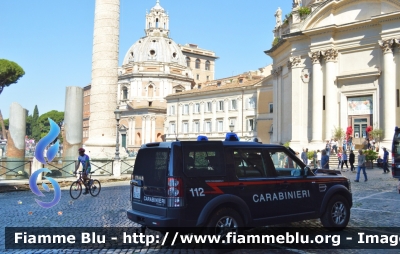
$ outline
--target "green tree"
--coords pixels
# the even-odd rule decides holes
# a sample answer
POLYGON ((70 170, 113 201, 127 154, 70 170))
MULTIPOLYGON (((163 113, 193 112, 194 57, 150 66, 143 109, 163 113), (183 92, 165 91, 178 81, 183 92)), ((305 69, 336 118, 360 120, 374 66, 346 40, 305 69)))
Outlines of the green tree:
POLYGON ((35 105, 34 111, 32 116, 31 129, 31 135, 32 137, 36 142, 40 140, 41 137, 39 123, 38 121, 39 117, 39 113, 37 105, 35 105))
MULTIPOLYGON (((48 118, 52 119, 55 123, 59 124, 63 122, 64 118, 64 112, 61 112, 54 110, 48 112, 43 114, 39 117, 38 122, 40 129, 40 138, 42 138, 48 134, 50 130, 50 124, 48 120, 48 118)), ((59 138, 62 140, 61 138, 61 134, 60 132, 59 138)))
MULTIPOLYGON (((9 126, 9 119, 1 119, 2 125, 4 126, 0 126, 0 129, 3 134, 2 133, 3 137, 4 138, 8 138, 5 135, 6 130, 8 130, 9 126)), ((1 111, 0 113, 0 118, 1 116, 1 111)))
POLYGON ((32 137, 32 129, 31 127, 32 123, 32 119, 33 119, 32 115, 29 115, 29 113, 27 110, 26 121, 26 135, 30 137, 32 137))
POLYGON ((16 63, 5 59, 0 59, 0 94, 1 94, 4 88, 9 86, 12 84, 17 83, 17 82, 25 73, 23 69, 16 63))
POLYGON ((341 142, 344 137, 346 134, 344 130, 342 128, 334 126, 334 131, 333 129, 332 134, 333 138, 337 140, 338 142, 339 140, 339 145, 342 145, 341 142))
POLYGON ((371 134, 375 140, 376 143, 377 141, 378 145, 379 147, 380 145, 381 140, 382 142, 383 134, 383 130, 378 128, 374 128, 371 132, 371 134))

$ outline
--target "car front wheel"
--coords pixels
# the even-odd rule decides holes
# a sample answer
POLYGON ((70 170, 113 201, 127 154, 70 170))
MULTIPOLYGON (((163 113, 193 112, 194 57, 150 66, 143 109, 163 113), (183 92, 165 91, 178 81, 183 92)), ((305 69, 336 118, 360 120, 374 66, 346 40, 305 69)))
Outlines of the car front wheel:
POLYGON ((321 218, 321 222, 323 226, 331 230, 340 230, 344 229, 347 225, 349 221, 350 215, 350 207, 347 200, 342 196, 340 195, 336 195, 331 198, 326 208, 325 212, 322 216, 321 218))

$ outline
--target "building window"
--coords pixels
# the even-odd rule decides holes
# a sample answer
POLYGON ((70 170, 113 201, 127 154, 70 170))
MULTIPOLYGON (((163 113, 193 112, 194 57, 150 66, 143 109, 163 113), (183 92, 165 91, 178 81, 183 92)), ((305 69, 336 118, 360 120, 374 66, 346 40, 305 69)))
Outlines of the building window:
POLYGON ((195 133, 199 133, 200 131, 200 123, 198 122, 194 122, 194 124, 193 128, 195 133))
POLYGON ((171 122, 173 123, 170 123, 169 128, 169 133, 171 134, 175 134, 175 122, 171 122))
POLYGON ((217 82, 217 85, 218 87, 221 86, 221 82, 217 82))
POLYGON ((196 59, 195 66, 196 69, 200 69, 200 59, 196 59))
POLYGON ((201 85, 199 83, 198 88, 199 89, 201 89, 201 85))
POLYGON ((175 106, 170 106, 170 115, 175 115, 175 106))
POLYGON ((269 113, 273 113, 273 103, 269 103, 269 113))
POLYGON ((199 80, 199 74, 197 74, 196 77, 197 80, 199 80))
POLYGON ((209 81, 209 76, 205 77, 207 78, 207 81, 209 81))
POLYGON ((127 87, 124 87, 123 90, 123 100, 127 100, 128 96, 128 91, 127 87))
POLYGON ((240 84, 243 83, 243 79, 239 79, 239 82, 240 84))
POLYGON ((195 103, 194 106, 194 113, 199 113, 200 111, 200 104, 199 103, 195 103))
POLYGON ((205 133, 211 133, 211 121, 206 121, 205 124, 205 133))
POLYGON ((247 130, 249 131, 253 131, 254 129, 254 119, 248 119, 247 122, 247 130))
POLYGON ((223 132, 223 120, 217 120, 217 131, 219 132, 223 132))
POLYGON ((206 107, 206 112, 211 112, 212 110, 212 106, 211 102, 207 102, 206 107))
POLYGON ((237 110, 237 102, 234 98, 234 100, 231 100, 231 110, 237 110))
POLYGON ((205 64, 205 70, 210 70, 210 61, 207 60, 205 64))
POLYGON ((189 105, 188 104, 184 104, 183 109, 183 113, 184 115, 188 115, 189 113, 189 105))
POLYGON ((190 67, 190 63, 191 59, 188 57, 186 57, 186 61, 187 67, 190 67))
POLYGON ((219 101, 218 104, 218 111, 223 111, 224 109, 224 101, 219 101))
POLYGON ((250 109, 255 109, 255 99, 253 98, 248 98, 247 103, 247 108, 250 109))
POLYGON ((182 126, 182 132, 184 133, 188 133, 188 122, 184 122, 182 126))

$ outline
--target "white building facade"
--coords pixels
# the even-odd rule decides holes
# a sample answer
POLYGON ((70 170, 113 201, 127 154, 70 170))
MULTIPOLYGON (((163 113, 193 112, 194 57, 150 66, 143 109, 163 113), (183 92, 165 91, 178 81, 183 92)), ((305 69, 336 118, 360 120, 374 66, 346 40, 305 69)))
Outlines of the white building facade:
POLYGON ((277 44, 264 52, 273 58, 274 92, 274 129, 272 143, 281 143, 290 142, 291 147, 298 150, 304 147, 319 149, 324 147, 325 140, 332 138, 333 129, 341 127, 345 132, 349 125, 353 128, 354 143, 360 144, 366 136, 366 127, 371 126, 385 130, 382 146, 389 146, 395 126, 400 124, 399 110, 400 68, 400 1, 390 0, 327 0, 323 1, 313 0, 302 0, 302 7, 294 3, 289 20, 279 22, 279 14, 274 32, 277 44), (300 8, 308 8, 311 14, 300 16, 300 8))
MULTIPOLYGON (((242 141, 249 141, 258 136, 257 129, 257 109, 259 93, 266 90, 268 78, 261 76, 252 77, 251 75, 242 75, 214 81, 203 84, 201 88, 167 96, 167 113, 165 126, 167 135, 166 137, 167 141, 172 141, 176 139, 183 140, 196 140, 199 135, 203 135, 207 136, 209 140, 224 140, 227 132, 234 131, 242 141)), ((272 84, 269 89, 272 90, 272 84)))

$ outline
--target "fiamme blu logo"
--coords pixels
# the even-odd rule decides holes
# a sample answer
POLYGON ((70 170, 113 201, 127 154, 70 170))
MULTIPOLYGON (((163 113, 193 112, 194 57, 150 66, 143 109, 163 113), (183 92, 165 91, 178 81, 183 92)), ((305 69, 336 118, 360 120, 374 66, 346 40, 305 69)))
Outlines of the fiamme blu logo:
MULTIPOLYGON (((45 159, 44 152, 47 146, 51 144, 58 136, 60 133, 60 128, 54 121, 49 118, 50 126, 50 130, 48 134, 39 141, 36 147, 35 152, 35 158, 40 162, 45 165, 50 162, 54 159, 58 151, 59 147, 59 141, 49 147, 46 154, 47 160, 45 159)), ((35 199, 35 200, 41 207, 46 208, 50 208, 56 205, 60 201, 61 197, 61 190, 59 184, 53 178, 44 176, 52 185, 54 189, 54 199, 50 202, 45 202, 35 199)), ((51 171, 47 168, 43 168, 36 171, 30 176, 29 181, 29 185, 31 190, 35 195, 43 197, 45 196, 39 189, 37 185, 37 180, 40 173, 48 172, 51 173, 51 171)), ((50 189, 44 181, 42 184, 43 189, 47 192, 50 192, 50 189)))

